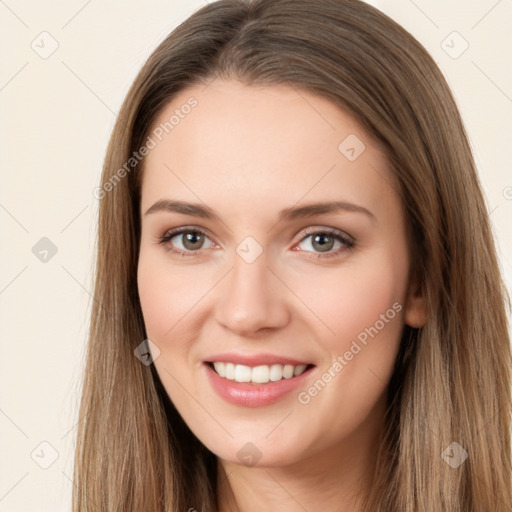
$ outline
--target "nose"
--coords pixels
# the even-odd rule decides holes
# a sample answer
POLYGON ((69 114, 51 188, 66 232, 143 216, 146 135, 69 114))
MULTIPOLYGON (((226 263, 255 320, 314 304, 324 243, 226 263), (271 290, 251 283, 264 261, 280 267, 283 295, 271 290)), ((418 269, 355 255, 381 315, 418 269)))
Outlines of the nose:
POLYGON ((225 328, 240 336, 254 336, 265 330, 285 327, 290 319, 290 311, 288 303, 290 292, 283 283, 268 266, 268 262, 264 252, 254 261, 249 263, 237 254, 234 255, 233 267, 218 288, 218 296, 216 301, 215 312, 216 321, 225 328))

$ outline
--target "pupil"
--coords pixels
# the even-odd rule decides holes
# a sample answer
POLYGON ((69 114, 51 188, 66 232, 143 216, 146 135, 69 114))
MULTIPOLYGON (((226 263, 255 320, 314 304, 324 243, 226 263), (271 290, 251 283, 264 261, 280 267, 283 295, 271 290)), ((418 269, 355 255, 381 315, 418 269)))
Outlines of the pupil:
POLYGON ((199 240, 199 245, 200 247, 202 241, 201 239, 202 235, 200 233, 194 232, 190 232, 192 233, 187 233, 185 237, 185 246, 190 243, 192 244, 192 247, 188 247, 189 248, 193 248, 191 249, 197 248, 197 240, 195 241, 195 245, 193 239, 197 237, 199 240))
POLYGON ((331 243, 324 244, 320 244, 319 249, 320 247, 321 252, 327 252, 331 249, 333 245, 333 241, 331 237, 328 235, 319 234, 321 235, 316 235, 314 238, 313 244, 315 244, 316 243, 318 239, 331 239, 331 243))

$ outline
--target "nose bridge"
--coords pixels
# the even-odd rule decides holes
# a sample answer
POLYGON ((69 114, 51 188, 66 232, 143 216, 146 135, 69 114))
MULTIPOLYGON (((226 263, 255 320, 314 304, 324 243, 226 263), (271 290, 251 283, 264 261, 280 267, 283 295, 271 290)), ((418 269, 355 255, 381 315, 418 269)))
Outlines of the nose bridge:
POLYGON ((216 307, 216 317, 218 322, 225 327, 239 334, 247 335, 258 331, 263 328, 282 327, 289 320, 284 287, 268 268, 269 262, 265 250, 259 249, 249 241, 247 244, 241 243, 233 257, 232 269, 228 274, 216 307))

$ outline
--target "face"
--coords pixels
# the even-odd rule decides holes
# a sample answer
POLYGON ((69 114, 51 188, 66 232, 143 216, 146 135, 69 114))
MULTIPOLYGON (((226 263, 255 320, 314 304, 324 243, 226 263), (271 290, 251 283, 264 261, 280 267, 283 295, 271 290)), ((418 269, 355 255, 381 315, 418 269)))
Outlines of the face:
POLYGON ((404 323, 417 326, 422 322, 422 304, 409 282, 410 261, 403 208, 383 152, 353 118, 327 99, 286 86, 248 87, 237 82, 216 80, 208 86, 196 85, 181 92, 159 115, 152 127, 141 192, 142 229, 138 273, 139 294, 148 338, 158 349, 154 363, 168 395, 187 424, 204 445, 226 462, 259 466, 280 466, 370 443, 382 425, 386 394, 404 323))

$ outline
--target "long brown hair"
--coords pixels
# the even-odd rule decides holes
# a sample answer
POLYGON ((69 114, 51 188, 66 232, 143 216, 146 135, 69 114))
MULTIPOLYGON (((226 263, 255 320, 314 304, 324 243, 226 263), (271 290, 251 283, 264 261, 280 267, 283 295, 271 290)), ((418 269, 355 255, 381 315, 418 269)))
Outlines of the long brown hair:
POLYGON ((134 356, 134 350, 146 337, 137 290, 137 268, 140 239, 140 178, 144 160, 133 155, 143 146, 156 115, 180 91, 191 85, 221 77, 253 84, 285 84, 326 97, 354 116, 384 148, 391 171, 395 174, 407 216, 412 266, 426 300, 429 321, 420 329, 404 327, 400 351, 389 387, 386 437, 376 461, 374 482, 364 510, 375 512, 484 512, 510 512, 512 505, 511 422, 511 352, 507 327, 508 298, 500 273, 485 203, 468 140, 457 107, 443 75, 425 49, 404 29, 376 9, 358 0, 219 0, 200 9, 179 26, 155 50, 137 76, 121 108, 105 157, 101 187, 96 195, 100 199, 95 288, 76 449, 73 511, 184 511, 193 508, 207 512, 217 511, 217 458, 196 439, 168 399, 153 365, 146 366, 134 356), (448 462, 455 452, 468 456, 458 467, 448 462))

